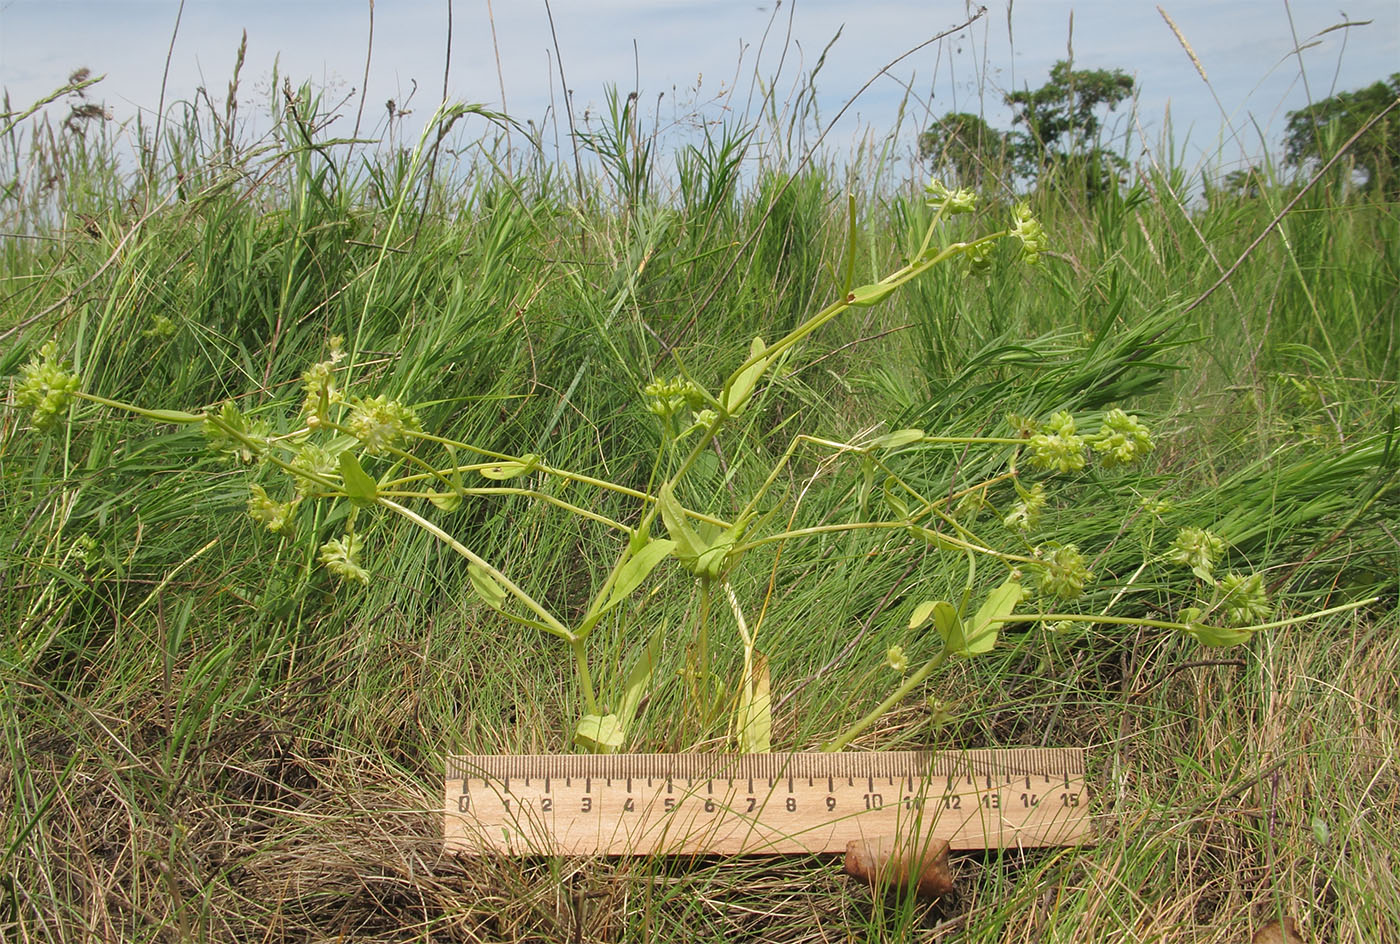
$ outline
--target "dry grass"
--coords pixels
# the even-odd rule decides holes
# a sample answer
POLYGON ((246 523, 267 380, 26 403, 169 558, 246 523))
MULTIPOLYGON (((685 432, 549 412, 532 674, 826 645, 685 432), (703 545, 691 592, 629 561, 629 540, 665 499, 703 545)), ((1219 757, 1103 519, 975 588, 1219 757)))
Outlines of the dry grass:
MULTIPOLYGON (((1239 664, 1182 666, 1199 655, 1173 638, 1138 641, 1116 686, 1082 691, 1081 707, 1062 711, 1058 739, 1080 736, 1092 748, 1099 842, 1092 848, 955 857, 958 892, 936 904, 877 897, 841 876, 834 858, 531 860, 447 856, 440 850, 434 756, 404 766, 295 733, 317 728, 318 698, 290 700, 306 717, 287 716, 276 726, 255 714, 223 718, 200 749, 176 764, 162 758, 164 706, 154 699, 102 714, 69 697, 46 712, 64 723, 23 731, 25 769, 3 771, 4 803, 32 811, 32 828, 7 863, 7 940, 419 941, 838 940, 1056 940, 1242 942, 1270 921, 1292 917, 1310 942, 1400 941, 1400 918, 1383 910, 1400 896, 1393 827, 1400 819, 1400 714, 1394 683, 1400 640, 1383 626, 1356 624, 1347 642, 1308 628, 1261 638, 1239 664)), ((886 740, 917 726, 919 708, 890 715, 886 740)))

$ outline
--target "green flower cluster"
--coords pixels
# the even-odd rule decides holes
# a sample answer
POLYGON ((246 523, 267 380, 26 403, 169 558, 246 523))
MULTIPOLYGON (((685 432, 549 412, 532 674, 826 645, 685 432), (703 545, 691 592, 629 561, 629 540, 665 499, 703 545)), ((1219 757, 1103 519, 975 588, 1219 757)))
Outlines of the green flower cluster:
POLYGON ((1214 607, 1224 616, 1224 621, 1234 626, 1243 626, 1267 621, 1273 615, 1261 574, 1255 573, 1248 576, 1231 572, 1217 583, 1217 599, 1214 607))
POLYGON ((303 373, 303 389, 305 397, 303 411, 308 425, 314 427, 330 422, 329 409, 331 404, 343 402, 343 395, 335 385, 335 367, 345 356, 342 346, 343 340, 339 335, 329 339, 330 354, 328 359, 314 364, 303 373))
POLYGON ((247 509, 250 516, 265 525, 268 530, 277 533, 289 533, 298 499, 287 502, 278 502, 269 497, 261 485, 254 483, 250 485, 250 495, 247 501, 247 509))
POLYGON ((1130 416, 1120 409, 1110 409, 1104 418, 1099 432, 1089 440, 1090 447, 1102 455, 1101 464, 1107 469, 1134 463, 1142 458, 1154 448, 1150 430, 1134 416, 1130 416))
POLYGON ((33 409, 31 421, 36 429, 43 431, 52 427, 67 409, 74 395, 80 389, 80 378, 59 358, 57 347, 53 342, 46 342, 40 349, 39 354, 21 368, 20 381, 16 390, 16 401, 21 407, 33 409))
POLYGON ((355 534, 347 534, 341 539, 330 539, 319 550, 318 559, 329 571, 347 581, 354 581, 367 586, 370 579, 370 573, 359 564, 357 559, 362 546, 361 539, 355 534))
POLYGON ((1074 544, 1055 548, 1035 566, 1038 573, 1038 587, 1041 594, 1067 600, 1074 599, 1082 594, 1085 586, 1093 577, 1083 556, 1074 544))
POLYGON ((1180 530, 1166 553, 1167 559, 1172 562, 1190 568, 1201 580, 1211 581, 1213 567, 1225 550, 1225 542, 1211 531, 1196 527, 1185 527, 1180 530))
POLYGON ((953 191, 937 179, 933 179, 925 186, 926 204, 934 209, 946 205, 947 211, 950 215, 969 213, 975 210, 977 197, 973 190, 960 188, 953 191))
POLYGON ((699 410, 703 408, 706 402, 703 393, 698 386, 691 381, 678 377, 667 380, 654 380, 644 388, 643 393, 647 400, 647 410, 664 421, 668 421, 680 414, 684 409, 699 410))
POLYGON ((1049 432, 1038 433, 1030 438, 1029 443, 1032 453, 1031 464, 1037 468, 1065 473, 1082 470, 1086 465, 1085 440, 1077 434, 1075 421, 1068 412, 1060 411, 1051 416, 1046 425, 1049 432))
POLYGON ((351 433, 364 445, 367 452, 376 455, 383 454, 412 432, 421 431, 421 425, 415 411, 383 396, 355 400, 348 426, 351 433))
POLYGON ((1034 530, 1038 525, 1047 500, 1045 489, 1041 483, 1036 483, 1028 490, 1020 489, 1018 484, 1019 499, 1008 514, 1003 519, 1003 525, 1012 531, 1027 532, 1034 530))
POLYGON ((1016 207, 1014 214, 1014 223, 1010 232, 1012 236, 1020 240, 1022 247, 1022 260, 1030 265, 1035 265, 1039 263, 1040 254, 1048 249, 1049 241, 1044 229, 1034 216, 1028 204, 1022 203, 1016 207))
POLYGON ((901 674, 907 671, 909 663, 907 655, 901 646, 896 645, 891 647, 887 650, 885 664, 892 670, 901 674))
POLYGON ((264 455, 271 436, 271 428, 265 420, 249 420, 233 402, 225 402, 220 409, 216 418, 207 415, 203 423, 203 430, 209 449, 217 454, 232 456, 247 464, 264 455))

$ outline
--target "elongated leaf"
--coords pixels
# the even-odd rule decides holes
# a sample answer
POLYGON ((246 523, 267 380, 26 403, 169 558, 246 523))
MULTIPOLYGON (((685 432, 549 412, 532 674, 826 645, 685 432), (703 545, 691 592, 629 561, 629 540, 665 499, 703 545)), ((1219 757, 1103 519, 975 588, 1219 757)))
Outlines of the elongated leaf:
POLYGON ((674 551, 678 559, 693 567, 695 562, 706 548, 705 544, 687 522, 682 507, 675 498, 670 483, 662 484, 658 492, 658 504, 661 516, 668 533, 675 543, 674 551))
POLYGON ((620 725, 618 716, 614 714, 603 715, 589 714, 582 717, 576 727, 575 741, 591 753, 613 753, 622 746, 625 734, 620 725))
POLYGON ((524 457, 519 461, 514 460, 504 461, 483 467, 478 470, 481 475, 488 479, 499 481, 515 478, 530 472, 538 465, 539 457, 532 454, 524 457))
POLYGON ((362 507, 374 504, 377 494, 377 482, 364 471, 355 454, 348 450, 339 454, 339 467, 347 496, 355 505, 362 507))
POLYGON ((642 697, 654 674, 659 658, 664 628, 654 633, 643 653, 642 657, 629 673, 626 690, 618 713, 618 723, 623 737, 631 726, 641 702, 642 697))
POLYGON ((870 307, 884 300, 898 287, 891 284, 870 284, 853 288, 847 295, 847 303, 854 307, 870 307))
POLYGON ((461 495, 455 492, 447 492, 443 493, 432 493, 428 495, 428 499, 433 505, 442 510, 449 512, 455 511, 460 507, 462 500, 461 495))
POLYGON ((918 629, 927 623, 934 610, 937 605, 937 601, 926 601, 916 606, 910 618, 908 626, 909 630, 914 630, 918 629))
POLYGON ((468 565, 469 579, 473 589, 488 605, 496 609, 500 609, 504 606, 507 595, 506 591, 491 573, 486 569, 471 561, 468 565))
POLYGON ((909 531, 914 535, 922 538, 933 546, 944 550, 959 551, 963 549, 960 545, 951 542, 937 532, 929 529, 914 525, 909 525, 909 531))
MULTIPOLYGON (((761 358, 732 377, 723 396, 722 404, 726 413, 732 416, 738 415, 750 399, 758 381, 770 363, 771 358, 761 358)), ((760 337, 755 337, 751 343, 749 359, 756 357, 767 349, 760 337)))
POLYGON ((189 423, 202 421, 204 416, 177 410, 152 409, 143 411, 146 416, 157 421, 175 423, 189 423))
POLYGON ((763 653, 755 651, 753 655, 753 668, 741 691, 740 702, 737 718, 739 750, 744 753, 767 753, 771 751, 772 712, 771 699, 771 683, 768 660, 763 653))
POLYGON ((1009 579, 991 592, 972 619, 965 643, 964 654, 971 656, 990 651, 996 643, 1000 625, 999 620, 1010 615, 1022 597, 1022 587, 1018 582, 1009 579))
POLYGON ((605 612, 620 603, 636 590, 652 571, 676 549, 676 542, 668 539, 657 539, 648 543, 640 550, 630 555, 619 570, 607 602, 603 608, 605 612))
POLYGON ((919 441, 924 438, 925 434, 923 430, 914 428, 893 431, 880 437, 875 441, 874 446, 881 449, 896 449, 919 441))
POLYGON ((952 604, 945 601, 938 601, 934 606, 932 614, 935 628, 946 647, 950 647, 955 651, 965 644, 961 619, 958 615, 957 610, 952 604))

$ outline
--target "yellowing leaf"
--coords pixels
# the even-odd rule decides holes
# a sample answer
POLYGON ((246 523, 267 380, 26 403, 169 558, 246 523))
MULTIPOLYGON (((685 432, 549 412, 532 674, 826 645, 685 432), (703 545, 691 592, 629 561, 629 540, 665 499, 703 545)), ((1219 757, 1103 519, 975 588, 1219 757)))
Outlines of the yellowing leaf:
POLYGON ((670 556, 677 546, 675 540, 657 539, 649 542, 638 551, 630 555, 620 568, 604 610, 610 609, 627 598, 666 557, 670 556))
POLYGON ((501 609, 505 603, 507 594, 504 588, 487 569, 471 561, 468 565, 469 579, 473 589, 488 605, 496 609, 501 609))
POLYGON ((668 533, 675 543, 674 550, 677 558, 693 568, 697 559, 706 548, 705 544, 687 522, 683 508, 675 498, 670 483, 662 484, 658 492, 658 504, 661 516, 668 533))
POLYGON ((529 473, 538 465, 539 457, 534 455, 526 455, 521 461, 513 460, 504 461, 481 467, 478 471, 485 478, 498 481, 511 479, 529 473))
POLYGON ((937 601, 926 601, 917 605, 911 615, 908 626, 909 630, 916 630, 925 624, 933 613, 934 609, 937 605, 937 601))
POLYGON ((971 656, 990 651, 996 643, 1001 619, 1010 615, 1023 596, 1021 585, 1014 580, 1009 579, 992 591, 972 619, 962 654, 971 656))
POLYGON ((640 705, 643 693, 653 677, 660 653, 660 646, 664 631, 655 632, 643 653, 642 657, 629 674, 626 690, 618 714, 618 726, 624 737, 626 730, 630 727, 640 705))
POLYGON ((179 423, 190 423, 204 420, 203 415, 198 415, 183 411, 173 410, 152 409, 142 411, 144 415, 151 419, 162 422, 179 423))
POLYGON ((623 745, 625 733, 620 724, 618 716, 614 714, 603 715, 589 714, 581 718, 576 728, 575 739, 576 743, 593 753, 613 753, 623 745))
POLYGON ((741 690, 739 706, 736 719, 739 750, 744 753, 767 753, 771 751, 772 714, 771 697, 771 683, 767 656, 755 650, 753 654, 753 667, 741 690))
POLYGON ((449 512, 455 511, 460 507, 462 499, 460 494, 453 492, 447 492, 443 493, 432 493, 428 495, 428 499, 433 505, 442 510, 449 512))

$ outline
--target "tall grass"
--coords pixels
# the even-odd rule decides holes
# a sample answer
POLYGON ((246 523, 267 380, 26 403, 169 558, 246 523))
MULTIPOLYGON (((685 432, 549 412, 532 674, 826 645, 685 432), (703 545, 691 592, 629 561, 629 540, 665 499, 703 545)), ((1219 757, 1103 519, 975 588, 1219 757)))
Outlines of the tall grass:
MULTIPOLYGON (((1007 430, 1008 417, 1123 405, 1153 420, 1161 442, 1152 469, 1120 480, 1087 478, 1060 493, 1047 538, 1084 547, 1104 580, 1086 608, 1121 600, 1150 614, 1180 588, 1139 583, 1133 568, 1183 524, 1212 525, 1231 542, 1232 563, 1265 569, 1284 609, 1380 592, 1384 606, 1352 619, 1264 634, 1243 649, 1205 653, 1175 636, 1088 629, 1016 631, 994 658, 958 665, 860 740, 861 749, 1065 743, 1091 747, 1100 840, 1095 848, 964 857, 956 899, 928 905, 843 885, 823 860, 457 861, 439 852, 435 816, 443 752, 563 751, 579 708, 562 646, 505 623, 475 601, 464 567, 422 532, 383 521, 373 533, 374 583, 359 594, 332 585, 303 549, 271 539, 244 516, 245 476, 206 456, 202 437, 86 410, 45 438, 14 408, 0 413, 0 698, 7 718, 0 755, 0 932, 24 940, 906 939, 1240 940, 1274 916, 1296 918, 1316 941, 1400 939, 1391 824, 1400 816, 1395 631, 1399 239, 1394 208, 1312 191, 1218 291, 1194 306, 1292 196, 1284 184, 1187 203, 1180 173, 1166 170, 1091 204, 1072 192, 1031 196, 1057 246, 1039 273, 997 256, 985 275, 938 269, 886 305, 823 328, 807 366, 773 379, 740 435, 705 459, 693 507, 731 514, 800 430, 844 439, 908 425, 960 436, 1007 430)), ((432 160, 328 140, 325 108, 310 89, 278 91, 270 136, 244 143, 231 116, 192 106, 160 130, 139 128, 135 168, 112 128, 40 119, 2 134, 0 375, 12 376, 44 339, 59 338, 92 391, 180 409, 234 399, 256 413, 296 399, 299 374, 342 334, 369 386, 416 404, 429 430, 645 487, 657 436, 638 391, 681 364, 712 383, 758 333, 772 339, 827 302, 848 266, 872 276, 913 252, 928 217, 915 181, 845 198, 837 165, 800 159, 810 106, 709 132, 677 157, 673 181, 632 100, 617 99, 585 144, 599 160, 584 201, 572 197, 571 169, 502 150, 489 115, 465 114, 432 160)), ((880 538, 794 544, 774 570, 738 576, 757 596, 770 591, 777 746, 810 749, 878 702, 885 648, 904 643, 908 602, 960 588, 963 563, 880 538)), ((474 541, 511 572, 527 572, 561 611, 612 562, 593 553, 598 536, 523 498, 462 510, 474 541)), ((644 711, 637 749, 713 750, 717 732, 685 722, 676 686, 658 685, 644 711)), ((850 503, 851 479, 816 453, 798 455, 789 486, 815 521, 850 503)), ((977 459, 950 450, 903 471, 929 488, 978 479, 977 459)), ((689 592, 678 584, 644 605, 645 624, 680 624, 689 592)), ((625 669, 640 641, 620 625, 604 633, 595 658, 625 669)), ((660 675, 674 674, 682 655, 668 650, 660 675)))

